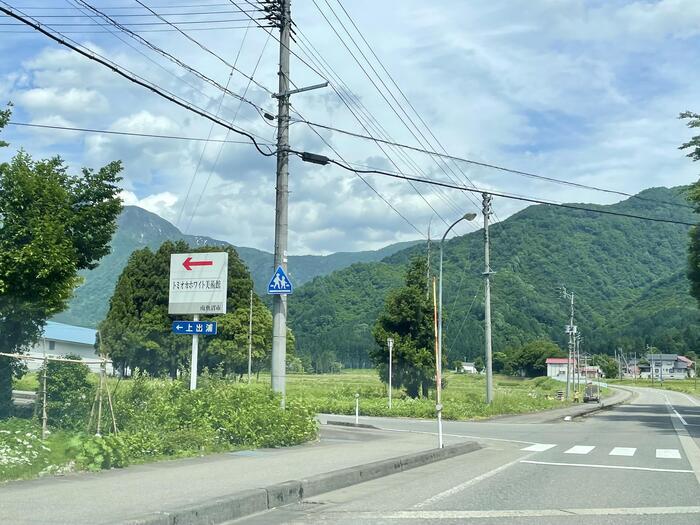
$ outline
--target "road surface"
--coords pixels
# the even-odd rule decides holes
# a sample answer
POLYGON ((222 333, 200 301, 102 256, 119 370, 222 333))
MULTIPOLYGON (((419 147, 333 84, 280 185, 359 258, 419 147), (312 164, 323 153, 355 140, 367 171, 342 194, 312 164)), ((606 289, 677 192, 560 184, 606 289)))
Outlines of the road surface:
MULTIPOLYGON (((486 446, 482 450, 456 458, 318 496, 309 501, 280 508, 235 522, 239 524, 288 523, 310 524, 407 523, 539 525, 652 525, 700 525, 700 400, 679 393, 639 388, 630 403, 602 411, 579 421, 525 424, 510 422, 445 422, 446 440, 467 436, 477 437, 486 446)), ((362 417, 362 421, 397 432, 434 432, 434 422, 362 417)))

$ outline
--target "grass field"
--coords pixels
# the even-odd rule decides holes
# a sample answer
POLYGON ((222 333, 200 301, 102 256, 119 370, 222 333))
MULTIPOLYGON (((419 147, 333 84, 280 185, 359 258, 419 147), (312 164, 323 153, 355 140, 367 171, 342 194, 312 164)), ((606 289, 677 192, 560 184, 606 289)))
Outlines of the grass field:
MULTIPOLYGON (((435 402, 432 391, 430 399, 410 399, 399 389, 393 389, 392 410, 388 408, 387 387, 380 380, 376 371, 370 369, 348 370, 335 374, 287 374, 287 394, 290 399, 298 400, 320 413, 354 414, 356 393, 360 393, 360 411, 362 415, 434 418, 435 412, 435 402)), ((490 405, 485 405, 485 377, 480 375, 458 374, 447 371, 446 378, 447 385, 443 392, 443 416, 447 419, 462 419, 483 418, 496 415, 525 413, 563 406, 563 402, 555 399, 556 392, 563 389, 562 383, 543 377, 531 379, 525 379, 498 375, 494 376, 494 402, 490 405)), ((26 375, 14 384, 15 389, 36 391, 39 385, 36 373, 26 375)), ((270 373, 261 373, 258 379, 254 376, 253 383, 270 384, 270 373)), ((110 383, 116 380, 111 378, 110 383)))
MULTIPOLYGON (((346 370, 337 374, 311 375, 287 375, 288 398, 302 401, 321 413, 355 414, 355 393, 360 393, 360 412, 363 416, 435 417, 435 401, 431 394, 431 399, 410 399, 400 390, 393 390, 392 410, 388 408, 387 387, 380 381, 376 370, 346 370)), ((494 402, 490 405, 485 405, 485 377, 448 372, 446 376, 447 385, 443 392, 443 416, 447 419, 463 419, 482 418, 496 415, 525 413, 563 406, 562 402, 555 399, 556 392, 562 389, 562 384, 548 378, 523 379, 506 376, 494 376, 494 402)), ((260 375, 260 382, 269 381, 269 376, 260 375)))
POLYGON ((662 385, 657 379, 652 385, 651 379, 612 379, 607 382, 614 385, 626 386, 634 386, 654 388, 669 390, 693 394, 700 396, 700 383, 694 379, 672 380, 665 380, 662 385))

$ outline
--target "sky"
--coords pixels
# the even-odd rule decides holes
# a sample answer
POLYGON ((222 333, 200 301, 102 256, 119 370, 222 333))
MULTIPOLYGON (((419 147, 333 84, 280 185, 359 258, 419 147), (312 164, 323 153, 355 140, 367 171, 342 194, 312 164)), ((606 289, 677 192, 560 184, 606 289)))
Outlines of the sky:
MULTIPOLYGON (((677 147, 693 134, 677 116, 684 110, 699 111, 700 2, 696 0, 506 0, 434 1, 298 0, 291 2, 295 31, 289 77, 298 88, 330 80, 331 86, 292 95, 291 148, 318 153, 350 164, 561 202, 611 203, 621 199, 609 194, 545 182, 463 162, 451 161, 308 125, 307 121, 478 161, 628 193, 656 186, 676 186, 697 181, 699 170, 677 147)), ((0 103, 13 102, 13 122, 197 138, 217 141, 146 138, 9 126, 0 135, 12 146, 0 152, 0 160, 6 160, 20 147, 38 158, 60 155, 76 174, 82 166, 97 168, 113 160, 123 161, 123 201, 159 214, 186 233, 210 236, 236 245, 274 251, 275 159, 261 155, 248 140, 168 101, 4 15, 0 20, 0 103)), ((73 42, 242 130, 254 134, 265 152, 275 148, 276 123, 261 116, 261 111, 275 115, 279 43, 250 21, 256 2, 216 0, 140 0, 186 32, 191 41, 133 0, 13 0, 1 3, 29 16, 73 42), (87 9, 90 4, 136 33, 130 36, 87 9), (167 52, 192 70, 170 61, 151 47, 167 52)), ((293 155, 289 168, 289 254, 316 254, 374 249, 399 241, 442 236, 448 225, 466 212, 479 212, 481 195, 371 175, 360 176, 343 168, 305 163, 293 155)), ((503 220, 525 206, 517 201, 494 198, 494 220, 503 220)), ((459 223, 453 232, 459 236, 482 226, 480 220, 459 223)))

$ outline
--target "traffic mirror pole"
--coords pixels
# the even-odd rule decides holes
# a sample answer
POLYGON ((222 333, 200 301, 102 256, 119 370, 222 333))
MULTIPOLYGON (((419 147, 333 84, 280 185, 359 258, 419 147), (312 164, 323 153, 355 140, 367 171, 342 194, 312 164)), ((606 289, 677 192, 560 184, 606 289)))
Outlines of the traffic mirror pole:
MULTIPOLYGON (((198 351, 198 333, 195 331, 192 336, 191 370, 190 385, 190 390, 196 390, 197 384, 198 351)), ((193 319, 194 323, 199 321, 199 315, 194 313, 193 319)))

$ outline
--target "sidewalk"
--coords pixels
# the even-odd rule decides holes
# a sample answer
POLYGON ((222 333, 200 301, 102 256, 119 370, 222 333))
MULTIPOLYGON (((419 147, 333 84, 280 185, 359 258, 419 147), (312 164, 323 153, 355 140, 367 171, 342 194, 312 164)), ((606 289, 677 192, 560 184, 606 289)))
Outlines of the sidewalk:
POLYGON ((435 436, 418 434, 399 434, 374 430, 337 427, 321 425, 321 441, 284 449, 263 449, 214 455, 201 458, 167 461, 90 474, 80 473, 37 480, 12 482, 0 486, 0 522, 16 525, 35 524, 98 524, 115 523, 160 511, 181 508, 246 490, 313 476, 336 470, 435 448, 435 436))

